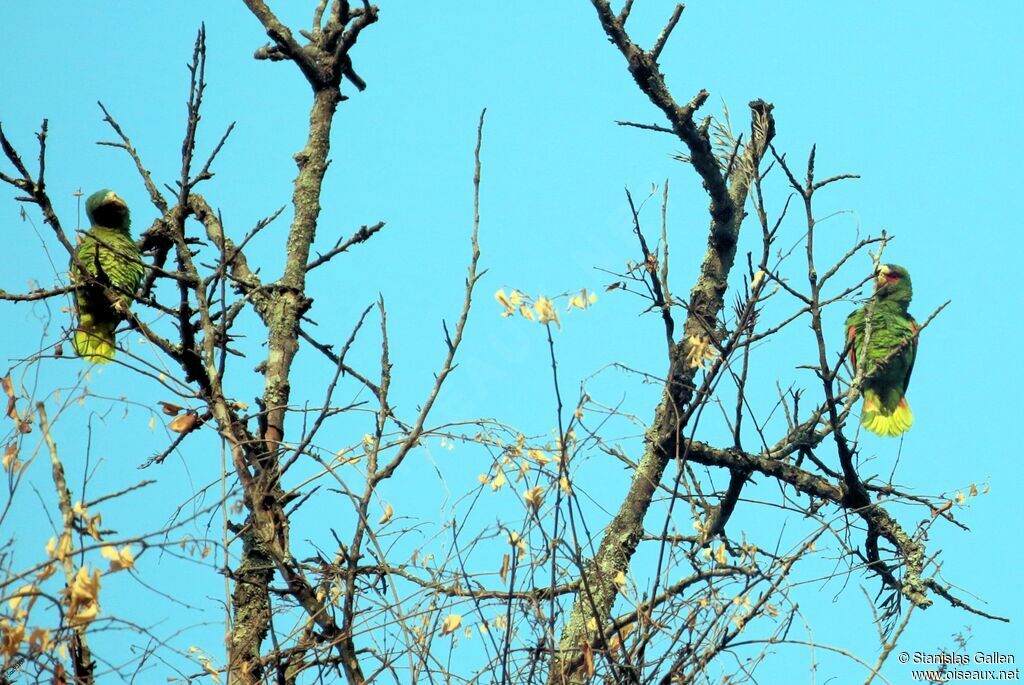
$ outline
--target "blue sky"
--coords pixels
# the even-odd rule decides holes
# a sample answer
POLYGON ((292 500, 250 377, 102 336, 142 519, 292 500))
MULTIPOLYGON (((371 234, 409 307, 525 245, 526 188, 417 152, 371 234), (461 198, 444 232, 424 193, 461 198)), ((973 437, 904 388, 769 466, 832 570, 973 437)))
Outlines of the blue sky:
MULTIPOLYGON (((693 170, 670 158, 682 145, 669 136, 616 127, 614 119, 661 123, 658 112, 633 85, 620 55, 605 39, 589 2, 565 0, 542 8, 491 2, 383 4, 381 22, 362 35, 354 65, 370 86, 339 108, 319 230, 319 247, 381 219, 388 224, 372 241, 310 278, 319 330, 335 342, 343 341, 362 308, 382 295, 388 304, 397 401, 411 412, 443 355, 440 320, 458 315, 472 213, 472 150, 478 112, 486 106, 481 239, 484 277, 457 376, 437 407, 443 418, 496 417, 536 435, 555 425, 542 328, 500 318, 490 295, 501 286, 547 296, 584 287, 600 291, 595 308, 567 319, 557 338, 563 387, 571 388, 613 360, 659 375, 663 357, 660 321, 640 314, 639 300, 602 291, 614 279, 597 268, 619 270, 637 254, 623 188, 640 197, 669 178, 673 279, 676 291, 686 290, 705 246, 707 201, 693 170)), ((739 131, 746 129, 746 101, 761 97, 775 104, 778 149, 801 161, 816 142, 819 174, 855 172, 863 177, 821 196, 819 216, 843 211, 820 228, 821 259, 843 253, 860 233, 896 233, 887 256, 913 273, 918 319, 950 298, 954 300, 923 336, 909 396, 918 421, 902 445, 897 481, 922 493, 955 492, 973 482, 990 484, 991 492, 957 513, 972 532, 933 528, 929 549, 943 551, 943 576, 987 601, 994 612, 1021 618, 1021 505, 1013 484, 1021 469, 1008 430, 1021 418, 1021 366, 1002 352, 1021 337, 1018 275, 1023 236, 1011 197, 1021 178, 1016 130, 1024 100, 1018 30, 1024 13, 1019 3, 751 3, 691 2, 660 61, 676 99, 686 101, 701 87, 712 91, 705 112, 718 114, 725 102, 739 131)), ((206 21, 209 50, 207 101, 200 144, 207 151, 232 120, 237 126, 204 190, 236 237, 290 199, 294 152, 304 142, 308 88, 292 66, 251 60, 265 34, 239 2, 46 6, 6 2, 0 8, 8 52, 0 68, 0 122, 29 160, 38 122, 49 117, 48 186, 66 226, 75 226, 75 189, 116 188, 131 204, 137 231, 155 218, 127 156, 93 143, 111 138, 95 102, 100 99, 125 128, 159 182, 172 182, 178 172, 189 56, 196 27, 206 21)), ((148 429, 149 410, 117 406, 105 419, 92 415, 92 459, 103 458, 95 488, 114 490, 153 475, 134 468, 167 443, 165 433, 148 429)), ((140 510, 159 523, 172 513, 163 507, 217 476, 218 444, 208 435, 207 448, 169 459, 148 494, 113 505, 103 518, 130 531, 140 510)), ((939 603, 912 622, 904 644, 911 652, 949 645, 951 634, 970 624, 973 649, 1024 654, 1019 628, 984 621, 939 603)), ((0 191, 0 213, 9 237, 0 287, 17 292, 32 278, 47 285, 55 271, 8 189, 0 191)), ((817 639, 864 651, 873 646, 871 626, 850 637, 835 614, 867 615, 860 591, 829 584, 812 607, 817 639)), ((775 379, 809 386, 807 332, 799 324, 780 345, 755 356, 760 402, 771 405, 775 379)), ((38 349, 45 308, 7 303, 0 355, 13 361, 38 349)), ((27 561, 49 533, 37 499, 24 489, 4 530, 27 561)), ((609 401, 624 396, 640 419, 650 416, 656 394, 630 377, 605 372, 595 383, 609 401)), ((59 435, 69 467, 81 479, 87 411, 70 411, 59 435)), ((648 45, 672 9, 668 1, 639 0, 632 20, 635 39, 648 45)), ((304 349, 294 382, 297 398, 320 402, 326 365, 304 349)), ((287 224, 280 220, 255 241, 251 257, 276 275, 287 224)), ((140 575, 182 587, 182 566, 152 552, 140 562, 140 575)), ((38 382, 42 390, 72 386, 81 366, 65 361, 42 364, 38 382)), ((590 478, 614 468, 593 491, 609 505, 625 489, 626 475, 594 456, 590 478)), ((434 453, 444 472, 474 477, 486 468, 478 455, 434 453)), ((94 395, 128 393, 126 372, 113 366, 89 380, 94 395)), ((862 447, 883 474, 890 470, 899 445, 871 438, 862 447)), ((252 398, 253 357, 237 365, 237 396, 252 398)), ((186 601, 199 606, 222 590, 215 575, 186 601)), ((358 361, 372 366, 380 350, 371 336, 353 351, 358 361)), ((59 247, 29 207, 37 231, 62 269, 59 247)), ((289 2, 283 20, 305 25, 307 3, 289 2)), ((132 387, 143 406, 165 398, 155 387, 132 387)), ((829 663, 840 683, 861 674, 845 662, 829 663)), ((387 496, 409 502, 414 489, 396 481, 387 496)), ((216 649, 216 625, 189 637, 216 649)), ((651 235, 660 218, 653 200, 642 215, 651 235)), ((847 267, 846 283, 866 274, 866 260, 847 267)), ((782 243, 799 241, 802 227, 790 220, 782 243)), ((68 323, 54 305, 50 340, 68 323)), ((778 211, 786 190, 776 184, 768 206, 778 211)), ((836 334, 847 309, 835 308, 829 323, 836 334)), ((906 670, 892 663, 884 673, 899 680, 906 670)), ((104 610, 131 606, 124 593, 104 610)), ((36 476, 45 486, 45 461, 35 462, 36 476)), ((740 251, 758 248, 750 230, 740 251)), ((103 413, 103 403, 91 399, 86 410, 103 413)), ((421 515, 440 516, 433 500, 421 515)))

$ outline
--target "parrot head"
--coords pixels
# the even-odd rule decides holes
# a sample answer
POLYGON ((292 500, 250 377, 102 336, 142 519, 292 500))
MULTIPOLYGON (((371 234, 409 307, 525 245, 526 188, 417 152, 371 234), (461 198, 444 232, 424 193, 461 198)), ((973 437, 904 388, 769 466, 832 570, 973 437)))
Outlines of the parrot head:
POLYGON ((130 213, 125 201, 114 192, 107 189, 102 189, 89 196, 86 203, 86 214, 93 225, 119 229, 128 232, 130 225, 130 213))
POLYGON ((912 288, 911 279, 907 270, 900 266, 892 264, 884 264, 879 266, 875 276, 875 294, 878 299, 892 301, 908 305, 912 298, 912 288))

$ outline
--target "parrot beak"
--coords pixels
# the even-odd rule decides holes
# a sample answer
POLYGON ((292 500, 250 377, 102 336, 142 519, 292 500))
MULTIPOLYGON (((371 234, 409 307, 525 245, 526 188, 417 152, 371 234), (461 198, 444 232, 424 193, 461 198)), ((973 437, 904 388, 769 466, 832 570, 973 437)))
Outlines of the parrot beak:
POLYGON ((878 270, 875 276, 876 285, 881 286, 887 282, 887 277, 890 272, 891 271, 887 265, 880 265, 878 270))
POLYGON ((116 205, 122 208, 126 208, 127 206, 124 200, 115 193, 111 192, 106 195, 104 199, 104 203, 107 204, 107 203, 116 205))

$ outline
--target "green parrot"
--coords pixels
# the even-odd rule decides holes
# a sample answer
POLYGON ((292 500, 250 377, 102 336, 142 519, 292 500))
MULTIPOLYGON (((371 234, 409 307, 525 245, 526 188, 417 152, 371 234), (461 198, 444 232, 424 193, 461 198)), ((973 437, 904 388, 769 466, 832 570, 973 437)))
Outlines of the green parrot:
POLYGON ((130 233, 130 212, 124 200, 111 190, 104 189, 93 193, 86 202, 86 213, 92 227, 82 236, 75 254, 95 282, 89 283, 73 259, 70 267, 73 281, 85 284, 76 291, 76 311, 79 323, 73 338, 73 347, 77 355, 90 362, 108 363, 115 356, 115 330, 119 322, 126 317, 133 294, 140 284, 143 274, 140 252, 130 233), (102 286, 111 287, 119 296, 119 301, 113 305, 103 291, 102 286))
POLYGON ((880 266, 875 276, 873 297, 866 305, 853 312, 846 320, 846 339, 850 347, 850 360, 855 372, 860 370, 857 363, 864 361, 863 402, 861 422, 866 429, 881 436, 897 437, 909 429, 914 419, 905 395, 914 365, 918 343, 916 322, 907 310, 912 297, 912 285, 908 270, 896 265, 887 264, 880 266), (871 315, 870 331, 866 330, 869 311, 871 315), (867 331, 871 338, 864 341, 867 331))

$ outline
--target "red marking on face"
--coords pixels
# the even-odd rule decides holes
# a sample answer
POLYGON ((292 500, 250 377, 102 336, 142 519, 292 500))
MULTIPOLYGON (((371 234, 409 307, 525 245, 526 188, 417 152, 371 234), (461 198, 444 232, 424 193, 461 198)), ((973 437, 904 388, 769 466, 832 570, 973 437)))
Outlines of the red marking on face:
POLYGON ((903 278, 897 273, 893 272, 889 272, 884 275, 886 283, 892 283, 899 282, 903 278))

